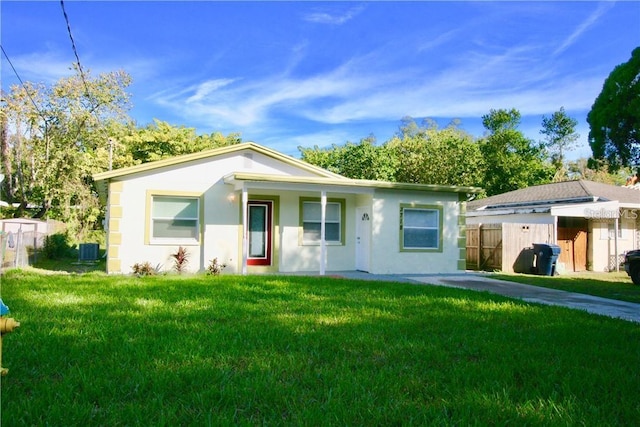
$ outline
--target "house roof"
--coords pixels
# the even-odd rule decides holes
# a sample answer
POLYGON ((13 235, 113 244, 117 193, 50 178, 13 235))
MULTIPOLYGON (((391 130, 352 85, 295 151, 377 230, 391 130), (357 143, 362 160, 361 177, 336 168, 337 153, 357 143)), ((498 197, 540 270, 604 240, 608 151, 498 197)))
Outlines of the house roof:
POLYGON ((162 168, 169 167, 186 163, 205 159, 249 149, 275 159, 323 177, 339 179, 347 179, 340 175, 331 172, 319 167, 252 142, 247 142, 228 146, 211 149, 189 154, 177 156, 147 163, 94 174, 93 179, 101 196, 105 196, 107 192, 107 184, 109 180, 121 178, 138 173, 152 171, 162 168))
POLYGON ((491 209, 543 206, 548 206, 564 204, 586 203, 616 201, 623 207, 640 207, 640 191, 629 188, 583 180, 574 180, 547 184, 529 187, 469 202, 467 206, 468 211, 477 211, 491 209))
POLYGON ((314 173, 320 176, 324 176, 338 178, 343 178, 342 176, 276 151, 252 142, 247 142, 211 149, 189 154, 177 156, 169 158, 114 170, 95 174, 93 177, 95 182, 129 175, 133 174, 181 164, 188 162, 195 161, 248 149, 261 153, 267 156, 314 173))
POLYGON ((252 142, 247 142, 233 145, 170 158, 105 172, 95 174, 93 177, 101 197, 106 197, 108 180, 123 178, 137 173, 153 171, 162 168, 174 166, 249 149, 309 172, 315 176, 308 177, 277 175, 269 175, 250 173, 233 173, 224 178, 226 182, 233 183, 241 181, 250 182, 269 182, 272 186, 276 183, 287 185, 295 184, 312 185, 322 185, 364 188, 381 188, 405 190, 466 193, 479 193, 481 188, 451 186, 384 182, 380 181, 350 179, 340 175, 252 142))

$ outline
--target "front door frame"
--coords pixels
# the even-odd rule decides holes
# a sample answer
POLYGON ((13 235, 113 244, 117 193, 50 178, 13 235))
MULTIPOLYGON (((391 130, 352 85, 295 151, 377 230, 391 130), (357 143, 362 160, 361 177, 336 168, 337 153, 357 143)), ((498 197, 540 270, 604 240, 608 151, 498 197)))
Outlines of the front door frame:
POLYGON ((356 270, 360 271, 369 272, 370 268, 370 251, 371 247, 370 243, 371 239, 371 208, 368 206, 362 206, 360 207, 356 207, 356 257, 356 270))
POLYGON ((242 261, 241 266, 241 274, 246 275, 250 270, 255 273, 275 272, 279 271, 279 256, 280 246, 279 215, 280 196, 276 195, 250 194, 247 188, 242 188, 241 197, 241 202, 239 205, 239 215, 240 219, 239 228, 239 249, 238 253, 239 257, 242 261), (271 259, 269 265, 251 265, 249 262, 249 244, 248 209, 249 201, 272 202, 270 235, 271 251, 271 259))
POLYGON ((262 200, 250 199, 247 204, 247 225, 249 235, 247 240, 248 248, 247 265, 254 266, 252 265, 268 266, 272 265, 273 231, 273 206, 274 202, 271 200, 262 200), (264 256, 252 256, 251 252, 252 234, 251 228, 253 224, 251 212, 252 212, 252 207, 264 207, 265 209, 264 223, 263 228, 265 236, 262 238, 264 247, 264 256))

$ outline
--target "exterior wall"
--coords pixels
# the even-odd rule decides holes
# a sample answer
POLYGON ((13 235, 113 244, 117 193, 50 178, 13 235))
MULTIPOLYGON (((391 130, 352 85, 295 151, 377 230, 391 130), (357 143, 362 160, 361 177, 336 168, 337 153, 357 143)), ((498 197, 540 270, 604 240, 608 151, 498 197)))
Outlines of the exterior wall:
POLYGON ((242 260, 241 253, 240 196, 233 192, 233 188, 222 181, 222 177, 233 172, 247 172, 303 176, 313 176, 312 174, 258 153, 248 150, 192 162, 159 170, 132 175, 121 181, 111 182, 109 191, 108 246, 109 250, 107 272, 112 273, 129 273, 134 263, 148 262, 167 271, 172 269, 171 254, 177 251, 179 244, 145 244, 145 231, 147 227, 147 191, 163 194, 201 194, 201 241, 197 244, 182 244, 190 255, 187 271, 200 271, 206 269, 212 258, 217 257, 219 262, 227 264, 226 272, 239 273, 242 260))
MULTIPOLYGON (((604 272, 615 270, 616 241, 610 230, 613 225, 613 220, 592 220, 590 223, 590 232, 589 237, 591 240, 589 259, 593 271, 604 272)), ((637 231, 636 227, 637 219, 631 217, 625 218, 624 215, 619 220, 620 231, 617 241, 619 261, 621 262, 622 255, 627 251, 638 248, 636 240, 636 235, 637 231)))
MULTIPOLYGON (((246 172, 295 176, 315 176, 309 172, 249 150, 125 176, 109 183, 108 254, 108 273, 131 273, 133 264, 148 262, 168 272, 174 267, 171 255, 182 245, 190 255, 187 270, 193 272, 205 270, 213 258, 226 265, 225 274, 239 274, 242 270, 242 195, 230 185, 225 184, 222 177, 233 172, 246 172), (198 242, 159 243, 149 239, 148 232, 150 225, 150 201, 153 194, 200 197, 200 237, 198 242)), ((439 192, 430 193, 387 190, 360 189, 358 194, 327 191, 327 198, 344 200, 344 232, 342 244, 327 244, 325 271, 331 272, 356 269, 356 207, 371 207, 371 229, 369 258, 370 272, 382 274, 454 272, 464 268, 465 253, 464 216, 464 203, 459 203, 459 194, 439 192), (442 207, 442 246, 439 250, 419 252, 400 251, 400 208, 402 204, 431 205, 442 207)), ((300 198, 320 198, 321 193, 319 189, 310 191, 276 190, 272 189, 248 190, 250 200, 264 198, 274 201, 273 257, 271 266, 247 266, 248 273, 285 272, 319 272, 321 245, 303 245, 300 212, 300 198)))
MULTIPOLYGON (((280 218, 281 229, 280 256, 280 263, 279 267, 281 272, 316 272, 320 270, 320 245, 302 245, 299 206, 300 197, 319 198, 321 192, 281 192, 282 207, 280 218)), ((331 193, 327 192, 327 199, 345 199, 344 245, 327 244, 326 271, 336 271, 353 270, 355 266, 355 195, 351 194, 331 193)))
MULTIPOLYGON (((614 224, 614 219, 590 219, 588 227, 587 269, 598 272, 603 272, 615 270, 615 256, 616 252, 615 241, 609 230, 614 224)), ((621 230, 618 240, 618 253, 620 258, 625 251, 640 248, 640 215, 637 210, 631 209, 622 210, 619 226, 621 230)), ((511 223, 532 224, 554 224, 554 216, 542 213, 540 214, 483 216, 467 217, 467 224, 511 223)))
POLYGON ((373 197, 372 216, 372 243, 370 272, 376 274, 416 274, 449 273, 459 271, 459 259, 460 255, 459 240, 460 229, 459 225, 460 207, 458 201, 458 195, 454 193, 418 193, 377 190, 373 197), (400 205, 410 203, 421 205, 438 205, 443 207, 442 238, 443 246, 441 251, 419 252, 404 252, 400 250, 400 205))

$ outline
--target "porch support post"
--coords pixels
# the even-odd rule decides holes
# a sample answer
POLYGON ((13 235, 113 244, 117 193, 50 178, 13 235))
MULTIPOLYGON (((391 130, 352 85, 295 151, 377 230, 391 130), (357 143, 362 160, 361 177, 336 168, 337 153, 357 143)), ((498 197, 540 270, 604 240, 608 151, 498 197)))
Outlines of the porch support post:
POLYGON ((619 265, 619 250, 618 243, 619 223, 619 219, 617 216, 614 220, 614 230, 615 228, 614 240, 615 258, 616 272, 620 272, 619 265))
POLYGON ((248 205, 248 193, 246 188, 243 184, 242 193, 242 253, 242 275, 246 275, 247 273, 248 246, 248 222, 247 224, 248 217, 247 213, 248 205))
POLYGON ((326 257, 325 223, 326 219, 326 208, 327 202, 326 191, 323 190, 321 193, 321 219, 320 242, 320 250, 321 248, 320 257, 320 274, 321 276, 325 275, 326 257))

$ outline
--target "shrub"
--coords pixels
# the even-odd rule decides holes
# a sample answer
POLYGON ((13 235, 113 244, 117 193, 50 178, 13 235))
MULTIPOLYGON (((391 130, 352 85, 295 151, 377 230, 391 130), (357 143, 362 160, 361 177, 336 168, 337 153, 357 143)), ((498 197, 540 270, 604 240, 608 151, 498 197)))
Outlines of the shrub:
POLYGON ((145 276, 152 276, 156 275, 160 273, 161 267, 159 264, 155 267, 152 266, 150 262, 146 262, 142 263, 137 263, 132 266, 132 273, 138 277, 145 276))
POLYGON ((54 260, 65 258, 70 256, 73 248, 69 243, 69 239, 67 234, 63 233, 56 233, 45 237, 43 248, 43 253, 46 258, 54 260))
POLYGON ((211 275, 219 275, 226 266, 224 263, 220 264, 217 257, 210 261, 210 263, 207 269, 208 274, 211 275))
POLYGON ((185 271, 187 266, 188 262, 189 255, 186 249, 180 246, 176 253, 171 254, 171 256, 174 260, 174 270, 180 274, 185 271))

